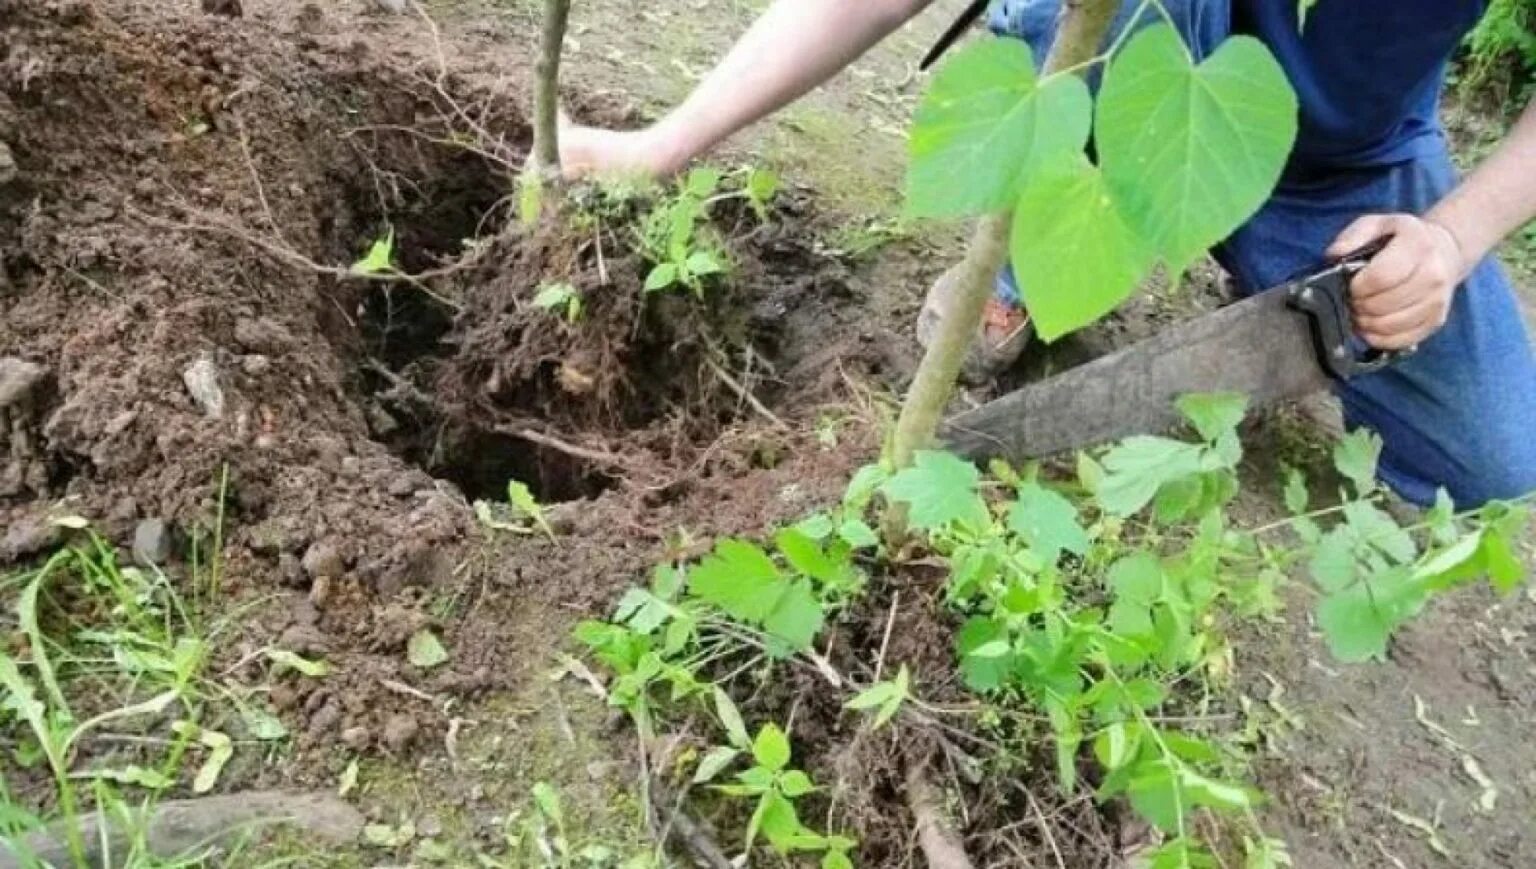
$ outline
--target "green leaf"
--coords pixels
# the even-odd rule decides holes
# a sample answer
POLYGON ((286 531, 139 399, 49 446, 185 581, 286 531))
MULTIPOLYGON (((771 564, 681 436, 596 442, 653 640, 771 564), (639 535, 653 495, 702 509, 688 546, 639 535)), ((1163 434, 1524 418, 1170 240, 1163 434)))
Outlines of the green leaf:
POLYGON ((1355 581, 1360 570, 1354 552, 1354 539, 1348 528, 1340 526, 1333 529, 1323 536, 1313 552, 1310 562, 1310 572, 1317 585, 1325 591, 1332 592, 1342 589, 1355 581))
POLYGON ((233 755, 233 744, 229 736, 221 732, 201 728, 196 739, 210 751, 195 776, 192 787, 194 794, 207 793, 212 790, 226 765, 233 755))
POLYGON ((750 201, 756 207, 760 209, 771 201, 777 193, 781 185, 780 177, 771 170, 759 168, 753 168, 749 174, 744 188, 750 201))
POLYGON ((344 798, 357 787, 359 772, 359 764, 357 759, 353 758, 348 763, 342 773, 338 782, 337 795, 344 798))
POLYGON ((846 704, 845 708, 857 711, 879 708, 872 724, 872 729, 878 729, 886 724, 899 711, 900 707, 910 696, 910 673, 907 666, 903 664, 894 680, 879 682, 864 690, 846 704))
POLYGON ((752 745, 752 755, 757 764, 772 772, 777 772, 785 768, 790 758, 791 754, 788 738, 776 724, 770 722, 763 725, 752 745))
POLYGON ((837 850, 833 851, 828 851, 823 857, 820 865, 820 869, 854 869, 854 865, 845 851, 837 850))
POLYGON ((1095 757, 1106 771, 1111 772, 1121 767, 1133 757, 1139 747, 1140 730, 1129 730, 1123 722, 1117 722, 1108 726, 1095 738, 1094 745, 1095 757))
POLYGON ((615 614, 614 619, 640 634, 649 635, 653 633, 671 617, 672 607, 647 589, 631 587, 619 601, 615 614))
POLYGON ((990 516, 978 492, 980 475, 975 466, 949 453, 937 451, 920 451, 915 455, 913 466, 902 470, 885 482, 881 491, 894 500, 907 503, 909 507, 908 520, 915 527, 925 530, 937 530, 957 521, 979 528, 987 525, 990 516))
POLYGON ((809 648, 824 622, 824 612, 809 582, 803 580, 789 584, 776 603, 774 610, 763 622, 764 629, 771 635, 783 641, 793 651, 802 651, 809 648))
POLYGON ((1016 196, 1021 182, 1084 151, 1091 123, 1092 99, 1085 83, 1074 75, 1061 75, 1038 81, 1030 48, 1021 40, 993 38, 980 40, 959 51, 937 73, 919 105, 909 139, 909 165, 906 185, 908 209, 914 215, 934 217, 966 216, 1005 209, 1016 196))
POLYGON ((961 660, 961 669, 967 686, 973 690, 983 692, 992 691, 1002 687, 1004 680, 1013 667, 1014 656, 1009 649, 1007 627, 998 621, 981 617, 972 617, 962 628, 957 638, 957 650, 961 660), (999 655, 989 653, 1000 647, 1005 654, 999 655), (976 654, 984 651, 989 654, 976 654))
POLYGON ((1200 66, 1195 66, 1178 32, 1164 23, 1142 29, 1109 64, 1098 98, 1094 136, 1107 185, 1124 220, 1154 247, 1174 274, 1182 273, 1194 259, 1227 236, 1262 205, 1278 181, 1297 133, 1298 101, 1279 63, 1261 41, 1245 35, 1228 38, 1200 66))
POLYGON ((776 792, 771 792, 764 795, 754 816, 757 826, 773 848, 780 853, 787 853, 794 848, 796 837, 803 833, 803 828, 792 802, 776 792))
POLYGON ((1369 583, 1359 583, 1330 594, 1323 598, 1318 606, 1317 619, 1333 655, 1341 661, 1353 663, 1367 660, 1371 658, 1384 659, 1389 638, 1399 622, 1391 611, 1374 597, 1369 583))
POLYGON ((407 660, 414 666, 424 669, 434 668, 446 662, 449 657, 448 652, 439 639, 431 630, 423 628, 414 633, 409 639, 407 645, 407 660))
POLYGON ((1028 483, 1020 487, 1017 499, 1010 509, 1008 520, 1009 528, 1026 542, 1046 564, 1055 565, 1064 550, 1080 556, 1087 553, 1090 543, 1087 533, 1080 524, 1076 507, 1059 493, 1046 489, 1035 483, 1028 483))
POLYGON ((1048 342, 1091 323, 1110 312, 1134 290, 1149 269, 1155 256, 1146 242, 1124 218, 1111 195, 1099 168, 1080 155, 1028 175, 1015 205, 1010 240, 1010 257, 1022 285, 1029 287, 1029 312, 1041 338, 1048 342))
POLYGON ((714 686, 713 693, 716 713, 726 731, 730 744, 738 749, 745 750, 751 746, 751 740, 739 710, 727 693, 718 686, 714 686))
POLYGON ((288 650, 276 648, 267 648, 265 652, 266 657, 274 663, 276 671, 280 672, 284 669, 291 669, 311 678, 320 678, 330 674, 330 666, 323 661, 310 660, 288 650))
POLYGON ((1305 477, 1300 470, 1288 467, 1284 487, 1284 502, 1288 511, 1294 515, 1301 515, 1307 511, 1310 498, 1305 477))
POLYGON ((880 540, 872 528, 865 521, 858 519, 847 519, 838 529, 838 536, 851 547, 858 549, 873 548, 878 547, 880 540))
POLYGON ((689 255, 685 261, 684 268, 688 273, 696 277, 702 277, 720 273, 725 270, 723 265, 713 252, 702 250, 698 250, 689 255))
POLYGON ((776 546, 793 568, 800 573, 825 583, 834 583, 841 579, 846 562, 838 562, 828 557, 817 542, 795 528, 787 528, 780 531, 775 538, 776 546))
POLYGON ((1165 484, 1200 472, 1201 446, 1160 437, 1136 436, 1125 440, 1107 452, 1103 458, 1105 474, 1095 495, 1099 503, 1106 511, 1118 516, 1129 517, 1145 507, 1165 484))
POLYGON ((543 815, 552 821, 559 822, 563 819, 563 815, 561 803, 558 793, 547 782, 536 782, 532 788, 532 796, 536 806, 543 815))
POLYGON ((716 747, 707 753, 701 761, 693 778, 693 783, 698 784, 710 782, 735 761, 740 754, 740 750, 730 747, 716 747))
POLYGON ((1118 597, 1143 604, 1150 604, 1163 598, 1165 575, 1158 558, 1150 552, 1136 552, 1121 559, 1113 564, 1107 574, 1107 580, 1118 597))
POLYGON ((384 236, 374 241, 365 255, 351 266, 351 270, 354 274, 363 275, 372 275, 392 271, 393 267, 394 239, 394 231, 391 226, 384 236))
POLYGON ((510 480, 508 484, 508 502, 516 514, 530 520, 550 539, 554 538, 553 530, 547 521, 542 507, 527 485, 517 480, 510 480))
POLYGON ((1175 405, 1180 412, 1195 428, 1206 442, 1213 443, 1225 436, 1233 433, 1246 414, 1248 403, 1247 395, 1239 393, 1226 392, 1183 395, 1177 400, 1175 405))
POLYGON ((785 591, 787 583, 780 569, 760 547, 742 540, 725 539, 718 542, 713 552, 690 572, 688 579, 690 592, 703 601, 715 605, 734 618, 759 625, 773 613, 785 591))
POLYGON ((679 269, 675 263, 665 262, 654 266, 648 274, 643 287, 644 292, 653 292, 663 290, 676 284, 679 280, 679 269))
POLYGON ((542 286, 532 302, 535 306, 546 310, 564 306, 578 296, 578 292, 574 286, 566 282, 559 282, 542 286))
POLYGON ((691 170, 686 177, 684 184, 684 191, 687 195, 700 199, 708 198, 716 191, 721 181, 721 172, 713 167, 701 166, 691 170))
POLYGON ((801 770, 790 770, 785 772, 780 780, 780 789, 785 796, 793 799, 810 793, 816 790, 815 786, 807 775, 801 770))
POLYGON ((1365 429, 1357 429, 1344 437, 1335 447, 1333 453, 1334 463, 1339 472, 1354 483, 1357 491, 1362 497, 1374 492, 1377 486, 1376 475, 1382 444, 1379 436, 1365 429))
POLYGON ((1360 542, 1386 555, 1396 564, 1406 564, 1417 558, 1418 550, 1413 538, 1388 514, 1370 502, 1358 501, 1344 505, 1344 516, 1351 531, 1360 542))
POLYGON ((286 738, 290 734, 285 725, 271 712, 263 706, 242 703, 238 707, 245 727, 252 738, 264 741, 274 741, 286 738))

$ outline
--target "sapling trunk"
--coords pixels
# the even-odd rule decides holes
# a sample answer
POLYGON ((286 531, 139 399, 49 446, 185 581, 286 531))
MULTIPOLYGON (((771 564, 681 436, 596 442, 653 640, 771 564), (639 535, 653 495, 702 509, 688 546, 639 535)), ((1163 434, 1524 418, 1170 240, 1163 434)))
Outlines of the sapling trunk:
MULTIPOLYGON (((954 303, 944 316, 920 364, 897 423, 892 444, 892 457, 897 468, 910 465, 916 452, 932 444, 940 419, 959 375, 968 347, 975 336, 996 275, 1006 262, 1012 213, 1003 212, 983 217, 978 222, 965 255, 957 270, 954 303)), ((1084 64, 1095 56, 1118 7, 1120 0, 1067 0, 1056 37, 1043 68, 1045 75, 1084 64)))
POLYGON ((560 157, 558 135, 559 68, 570 7, 570 0, 546 0, 541 38, 540 56, 536 65, 536 78, 534 96, 534 131, 533 156, 535 168, 547 175, 558 176, 560 171, 560 157))

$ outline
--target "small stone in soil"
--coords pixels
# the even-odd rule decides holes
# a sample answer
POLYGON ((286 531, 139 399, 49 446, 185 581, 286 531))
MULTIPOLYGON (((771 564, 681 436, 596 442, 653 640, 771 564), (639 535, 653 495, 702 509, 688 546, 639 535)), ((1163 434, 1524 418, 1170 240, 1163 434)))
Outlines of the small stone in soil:
POLYGON ((317 610, 324 609, 330 597, 332 585, 332 577, 321 576, 315 579, 310 589, 309 599, 317 610))
POLYGON ((310 734, 319 735, 330 731, 340 722, 342 715, 342 710, 335 702, 327 703, 311 716, 307 729, 310 734))
POLYGON ((312 580, 321 576, 338 577, 344 572, 344 563, 339 548, 334 542, 327 540, 320 540, 311 545, 303 556, 302 567, 312 580))
POLYGON ((390 716, 385 725, 383 733, 383 742, 392 751, 399 752, 408 748, 418 734, 419 726, 414 717, 403 713, 398 713, 390 716))
POLYGON ((165 521, 159 518, 142 519, 134 528, 132 554, 136 562, 145 567, 165 564, 171 553, 171 532, 165 521))
POLYGON ((352 726, 343 730, 341 734, 342 742, 350 748, 356 751, 362 751, 368 748, 371 742, 371 736, 367 728, 362 726, 352 726))
POLYGON ((0 357, 0 409, 22 402, 28 398, 47 373, 47 369, 40 365, 15 357, 0 357))
POLYGON ((219 419, 223 417, 225 402, 224 394, 218 383, 219 373, 217 367, 208 355, 199 358, 183 371, 183 381, 194 401, 206 416, 211 419, 219 419))

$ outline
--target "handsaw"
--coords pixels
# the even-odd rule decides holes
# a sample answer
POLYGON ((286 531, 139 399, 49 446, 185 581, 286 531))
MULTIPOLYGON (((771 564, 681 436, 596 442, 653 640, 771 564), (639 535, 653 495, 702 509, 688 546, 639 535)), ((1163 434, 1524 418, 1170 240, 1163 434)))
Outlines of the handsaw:
POLYGON ((939 38, 920 63, 919 70, 926 70, 944 54, 958 39, 966 31, 982 16, 989 4, 989 0, 975 0, 964 10, 939 38))
POLYGON ((949 450, 970 458, 1024 460, 1170 428, 1180 421, 1173 402, 1189 393, 1232 391, 1246 393, 1257 407, 1315 392, 1331 383, 1382 370, 1413 350, 1383 352, 1366 348, 1354 335, 1349 300, 1350 281, 1384 245, 1378 242, 1327 265, 1235 303, 1173 327, 1119 351, 1025 387, 951 419, 941 426, 940 438, 949 450))

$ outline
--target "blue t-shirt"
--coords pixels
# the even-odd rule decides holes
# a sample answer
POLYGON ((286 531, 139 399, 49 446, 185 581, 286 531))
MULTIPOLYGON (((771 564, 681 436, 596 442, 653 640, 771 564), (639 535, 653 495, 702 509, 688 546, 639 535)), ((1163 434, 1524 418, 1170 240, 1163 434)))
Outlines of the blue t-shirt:
POLYGON ((1299 30, 1296 0, 1232 0, 1232 31, 1257 36, 1278 57, 1300 99, 1300 128, 1291 166, 1304 170, 1379 165, 1426 155, 1442 147, 1437 111, 1448 60, 1485 10, 1487 0, 1320 0, 1310 9, 1304 30, 1299 30))

